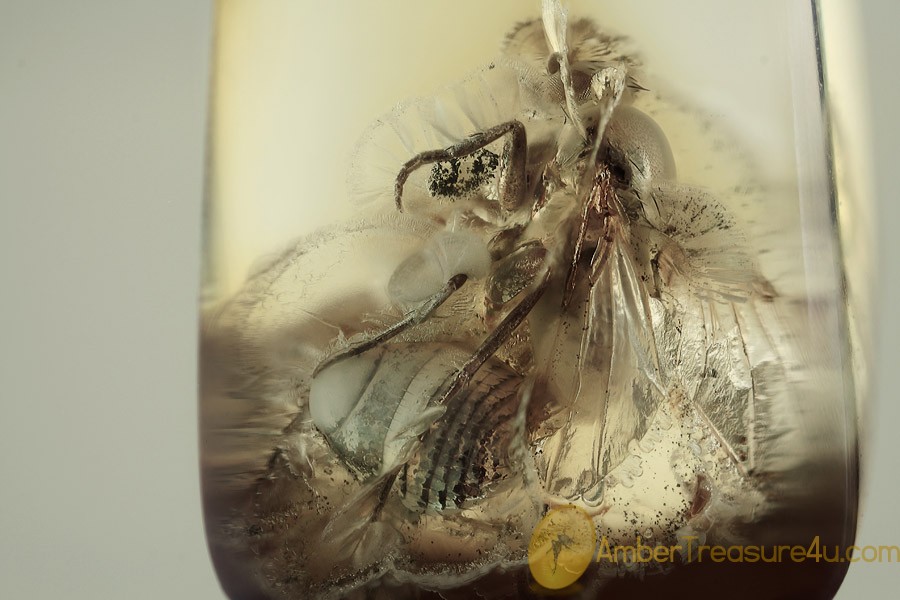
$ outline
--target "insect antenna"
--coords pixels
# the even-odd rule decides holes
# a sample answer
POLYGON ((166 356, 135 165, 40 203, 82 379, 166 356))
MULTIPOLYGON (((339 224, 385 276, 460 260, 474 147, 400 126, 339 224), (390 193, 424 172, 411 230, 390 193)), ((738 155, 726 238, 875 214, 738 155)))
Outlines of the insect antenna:
POLYGON ((569 45, 566 36, 568 32, 568 14, 558 0, 544 0, 541 15, 544 25, 544 33, 547 38, 547 44, 554 53, 549 58, 554 70, 558 70, 566 100, 566 113, 572 120, 582 138, 587 139, 587 133, 578 111, 578 104, 575 98, 575 85, 572 79, 572 69, 569 63, 569 45))

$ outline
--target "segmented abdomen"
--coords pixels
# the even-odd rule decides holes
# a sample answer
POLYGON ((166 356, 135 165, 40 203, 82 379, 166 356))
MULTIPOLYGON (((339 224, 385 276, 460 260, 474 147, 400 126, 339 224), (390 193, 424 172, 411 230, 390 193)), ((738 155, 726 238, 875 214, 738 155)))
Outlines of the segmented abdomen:
POLYGON ((482 497, 509 472, 508 448, 518 404, 518 389, 522 378, 499 360, 491 359, 481 367, 467 387, 441 404, 440 400, 473 350, 458 345, 433 343, 387 344, 329 366, 315 377, 310 394, 310 406, 314 421, 343 461, 365 480, 398 468, 398 488, 408 506, 416 509, 459 507, 468 499, 482 497))

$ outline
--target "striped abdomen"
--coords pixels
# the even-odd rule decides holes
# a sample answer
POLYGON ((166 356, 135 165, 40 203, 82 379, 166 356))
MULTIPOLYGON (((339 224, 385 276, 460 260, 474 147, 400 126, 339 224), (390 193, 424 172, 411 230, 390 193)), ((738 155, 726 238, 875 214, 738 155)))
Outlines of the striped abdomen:
POLYGON ((359 356, 342 360, 322 370, 313 381, 310 394, 310 408, 314 421, 341 458, 365 479, 399 468, 398 488, 409 506, 440 508, 461 506, 466 499, 484 495, 492 483, 501 480, 509 470, 508 445, 518 404, 517 391, 522 378, 497 359, 491 359, 479 370, 466 388, 441 405, 440 399, 472 351, 456 345, 433 343, 384 344, 359 356))

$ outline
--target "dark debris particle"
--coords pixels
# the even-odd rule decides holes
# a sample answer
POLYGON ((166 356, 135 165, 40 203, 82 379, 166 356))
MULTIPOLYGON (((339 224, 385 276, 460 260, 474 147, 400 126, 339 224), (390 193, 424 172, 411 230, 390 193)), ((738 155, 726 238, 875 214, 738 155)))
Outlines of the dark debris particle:
POLYGON ((439 197, 455 199, 468 195, 491 180, 499 165, 499 159, 498 155, 484 148, 477 150, 470 155, 462 158, 452 158, 446 161, 436 162, 432 167, 428 185, 429 192, 432 197, 439 197))

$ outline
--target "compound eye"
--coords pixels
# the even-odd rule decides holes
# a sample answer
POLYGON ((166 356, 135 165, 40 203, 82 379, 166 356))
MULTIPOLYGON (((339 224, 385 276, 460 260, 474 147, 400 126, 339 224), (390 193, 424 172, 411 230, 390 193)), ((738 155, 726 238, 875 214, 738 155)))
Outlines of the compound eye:
POLYGON ((668 141, 663 131, 655 121, 644 113, 630 106, 622 106, 617 108, 607 128, 605 139, 614 168, 619 171, 622 179, 635 187, 640 188, 654 180, 663 179, 673 179, 676 174, 675 161, 668 141))

